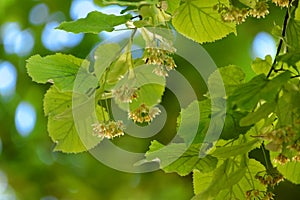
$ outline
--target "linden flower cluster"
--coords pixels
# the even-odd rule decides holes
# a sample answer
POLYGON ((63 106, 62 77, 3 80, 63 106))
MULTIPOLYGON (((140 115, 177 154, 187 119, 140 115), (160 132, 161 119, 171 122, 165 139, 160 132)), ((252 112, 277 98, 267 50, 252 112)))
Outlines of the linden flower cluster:
POLYGON ((288 7, 289 5, 289 0, 273 0, 271 1, 277 5, 277 6, 284 7, 288 7))
POLYGON ((262 176, 258 174, 254 176, 256 177, 255 178, 259 180, 261 184, 268 186, 269 186, 273 187, 277 185, 282 181, 284 180, 283 174, 282 176, 280 173, 273 173, 275 174, 270 175, 272 174, 266 174, 262 176))
POLYGON ((156 107, 152 107, 150 108, 144 104, 143 104, 135 110, 131 112, 128 113, 128 117, 134 121, 135 122, 142 123, 147 122, 145 123, 150 123, 156 116, 160 114, 160 109, 156 107))
POLYGON ((138 97, 137 92, 137 88, 133 87, 131 87, 127 84, 125 84, 120 87, 112 90, 112 94, 115 98, 117 101, 127 103, 131 103, 133 99, 136 99, 138 97))
POLYGON ((124 135, 124 129, 125 129, 122 121, 113 121, 111 120, 109 121, 97 123, 92 125, 93 129, 93 135, 94 135, 102 139, 107 138, 107 139, 111 139, 118 136, 119 137, 123 135, 124 135))
POLYGON ((168 71, 169 71, 175 68, 176 66, 174 59, 170 56, 173 52, 171 52, 167 50, 156 48, 146 48, 145 55, 143 59, 146 64, 150 64, 159 65, 152 71, 159 76, 163 76, 164 77, 168 76, 168 71))
POLYGON ((248 9, 244 8, 241 9, 236 7, 231 7, 229 8, 225 7, 221 13, 222 20, 225 22, 237 22, 235 23, 239 24, 244 23, 249 14, 248 11, 248 9))
POLYGON ((232 6, 228 7, 223 4, 218 4, 213 7, 213 9, 218 11, 221 15, 222 20, 225 22, 234 22, 238 24, 244 23, 248 16, 251 16, 257 18, 264 18, 268 13, 269 15, 268 5, 266 2, 262 1, 263 2, 257 2, 254 8, 240 8, 232 6))
POLYGON ((266 200, 273 200, 275 195, 271 192, 268 192, 260 191, 256 189, 252 190, 250 190, 246 192, 246 200, 253 200, 257 199, 266 200))
POLYGON ((296 134, 294 130, 293 130, 291 126, 287 126, 282 128, 274 130, 263 135, 261 135, 262 138, 271 142, 267 144, 266 147, 268 150, 281 152, 283 151, 283 147, 287 145, 289 143, 293 142, 295 139, 296 134))

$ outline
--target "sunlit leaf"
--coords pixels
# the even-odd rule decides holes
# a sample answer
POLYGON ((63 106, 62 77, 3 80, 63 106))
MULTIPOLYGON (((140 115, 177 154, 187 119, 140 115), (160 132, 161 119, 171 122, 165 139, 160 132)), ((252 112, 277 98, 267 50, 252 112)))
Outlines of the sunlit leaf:
POLYGON ((204 173, 212 171, 216 167, 218 160, 212 156, 208 155, 203 158, 199 158, 200 144, 196 145, 192 145, 187 149, 186 145, 181 143, 176 143, 178 144, 173 143, 165 146, 156 141, 153 141, 150 146, 150 150, 146 153, 146 157, 148 161, 159 159, 160 165, 162 169, 166 172, 175 172, 182 176, 184 176, 190 173, 195 169, 196 169, 204 173))
MULTIPOLYGON (((54 151, 61 151, 67 153, 77 153, 85 151, 90 149, 99 143, 102 140, 92 135, 92 125, 98 118, 103 120, 102 116, 107 114, 98 105, 95 109, 97 119, 92 118, 87 112, 87 116, 81 116, 82 121, 79 123, 84 123, 85 126, 84 135, 79 136, 77 128, 74 121, 73 114, 73 109, 80 109, 78 108, 72 108, 72 98, 73 94, 70 92, 61 92, 56 88, 53 85, 47 92, 44 99, 44 105, 45 115, 48 116, 48 130, 49 134, 52 139, 56 144, 54 151)), ((82 104, 91 103, 88 98, 81 95, 78 97, 82 102, 82 104)))
POLYGON ((264 58, 266 59, 257 58, 254 60, 251 66, 254 72, 259 75, 259 74, 263 74, 267 75, 270 70, 272 66, 272 57, 269 55, 268 55, 264 58))
POLYGON ((28 73, 36 83, 48 83, 46 82, 55 83, 56 87, 63 91, 73 91, 74 81, 77 78, 81 80, 82 87, 84 88, 88 86, 93 87, 97 85, 97 81, 94 76, 91 75, 84 66, 82 68, 81 66, 85 61, 81 59, 75 57, 71 55, 66 55, 58 53, 58 54, 42 57, 38 55, 33 56, 27 60, 27 64, 26 66, 28 73))
MULTIPOLYGON (((178 9, 178 13, 173 17, 172 23, 177 31, 181 33, 185 36, 199 43, 212 42, 216 40, 221 39, 225 37, 230 33, 236 33, 235 23, 224 23, 221 18, 220 14, 215 10, 213 10, 213 6, 221 2, 217 0, 194 0, 192 1, 185 1, 178 9)), ((229 1, 223 0, 222 3, 228 4, 229 1)))
POLYGON ((196 170, 194 172, 193 179, 194 191, 196 195, 193 200, 211 199, 218 200, 246 199, 246 191, 256 189, 260 191, 266 191, 267 188, 261 184, 258 180, 253 178, 258 172, 265 170, 264 166, 257 161, 253 159, 249 159, 248 163, 238 165, 237 161, 230 160, 226 161, 214 171, 209 173, 202 173, 196 170))
POLYGON ((87 17, 86 18, 82 18, 75 21, 61 23, 57 28, 60 29, 64 30, 68 32, 79 33, 92 33, 97 34, 103 31, 107 31, 110 32, 114 30, 114 27, 125 23, 133 16, 129 15, 118 16, 111 14, 106 14, 96 11, 92 11, 94 12, 89 13, 87 17))
POLYGON ((243 83, 245 78, 245 74, 242 70, 242 69, 238 67, 233 65, 229 65, 229 66, 218 68, 219 69, 212 74, 211 74, 208 80, 209 87, 210 91, 210 95, 212 98, 217 97, 225 97, 223 88, 225 88, 226 92, 226 96, 232 94, 233 90, 243 83))
POLYGON ((237 88, 234 93, 230 98, 229 96, 229 101, 233 102, 235 104, 240 108, 246 110, 250 110, 250 111, 257 105, 260 100, 274 101, 277 94, 281 86, 285 84, 290 78, 290 72, 286 72, 279 75, 273 79, 271 80, 266 79, 265 75, 259 75, 255 77, 247 83, 244 84, 237 88))
POLYGON ((300 20, 296 20, 292 18, 290 18, 289 21, 286 32, 287 42, 290 49, 294 51, 299 49, 300 45, 300 20))

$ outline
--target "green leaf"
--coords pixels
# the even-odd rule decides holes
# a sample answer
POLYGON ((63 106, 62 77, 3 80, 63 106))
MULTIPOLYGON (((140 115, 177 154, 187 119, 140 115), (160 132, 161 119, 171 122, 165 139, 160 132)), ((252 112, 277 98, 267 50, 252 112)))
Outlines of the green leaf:
POLYGON ((266 55, 268 56, 265 56, 265 59, 257 58, 253 61, 251 66, 254 72, 259 75, 259 74, 263 74, 267 75, 269 72, 272 66, 272 57, 270 55, 266 55))
MULTIPOLYGON (((87 116, 81 116, 82 121, 78 123, 84 126, 86 130, 83 129, 84 135, 79 136, 73 117, 73 109, 81 109, 79 108, 72 108, 72 100, 73 94, 70 92, 60 92, 56 87, 52 86, 47 92, 44 99, 44 107, 45 115, 48 116, 48 130, 49 134, 52 139, 56 144, 54 151, 61 151, 67 153, 77 153, 85 151, 90 149, 97 145, 102 139, 96 137, 92 135, 92 124, 97 120, 89 116, 89 112, 87 110, 87 116)), ((102 117, 105 114, 107 118, 107 113, 102 113, 103 109, 98 106, 95 108, 98 119, 103 120, 102 117)), ((87 97, 81 95, 76 98, 81 101, 82 105, 86 103, 91 103, 87 97)))
POLYGON ((290 82, 286 84, 283 91, 284 91, 283 95, 281 96, 277 102, 276 109, 275 107, 275 112, 278 118, 278 125, 281 126, 287 126, 293 124, 295 119, 295 114, 299 113, 300 106, 299 102, 300 96, 298 82, 297 80, 295 83, 291 83, 291 80, 290 82))
POLYGON ((300 20, 300 9, 299 4, 297 8, 296 7, 295 16, 295 20, 300 20))
POLYGON ((249 7, 254 8, 256 4, 256 1, 254 0, 239 0, 240 2, 249 7))
MULTIPOLYGON (((112 70, 114 71, 121 66, 117 66, 115 67, 110 65, 114 62, 118 62, 121 58, 119 58, 120 56, 121 48, 118 44, 114 43, 108 43, 106 44, 102 44, 97 47, 94 53, 94 63, 93 70, 97 78, 99 79, 103 76, 106 76, 106 74, 104 74, 108 67, 110 67, 110 71, 109 74, 112 70)), ((106 80, 107 79, 103 80, 106 81, 106 80)))
POLYGON ((186 145, 181 143, 172 143, 166 146, 163 145, 156 141, 153 141, 150 146, 150 150, 146 153, 146 157, 148 161, 159 159, 160 162, 160 166, 166 173, 175 172, 182 176, 188 175, 190 173, 195 169, 196 169, 204 173, 212 171, 216 167, 218 160, 212 156, 208 155, 203 158, 199 158, 199 152, 201 144, 196 145, 192 145, 187 149, 186 145))
POLYGON ((239 125, 239 121, 248 113, 244 113, 239 111, 234 111, 229 109, 226 114, 225 123, 223 128, 222 133, 220 136, 220 139, 228 140, 236 138, 240 135, 246 134, 250 127, 242 127, 239 125))
POLYGON ((274 163, 277 168, 278 171, 288 180, 295 184, 300 184, 300 163, 296 161, 290 161, 292 162, 287 162, 287 163, 283 165, 274 163))
POLYGON ((84 62, 83 60, 75 57, 71 55, 66 55, 58 53, 58 54, 42 57, 40 55, 36 55, 31 57, 27 60, 27 64, 26 66, 28 73, 32 78, 32 80, 38 83, 46 83, 48 82, 53 83, 62 91, 73 91, 74 79, 78 78, 82 80, 83 88, 88 86, 93 87, 97 86, 97 81, 95 77, 90 74, 87 69, 81 66, 84 62))
POLYGON ((177 9, 180 5, 181 0, 166 0, 167 5, 167 9, 166 11, 171 14, 174 14, 177 9))
POLYGON ((184 141, 188 146, 191 142, 196 143, 209 143, 217 140, 219 135, 216 133, 221 133, 222 129, 222 125, 224 124, 225 113, 225 109, 224 105, 225 101, 221 99, 214 99, 212 100, 208 99, 199 102, 197 101, 192 102, 187 108, 182 110, 180 115, 177 120, 177 135, 184 140, 184 141), (197 129, 197 135, 194 134, 197 129), (200 116, 198 115, 200 111, 200 116), (203 140, 206 139, 206 141, 203 140))
POLYGON ((281 61, 288 64, 288 65, 293 67, 299 71, 300 69, 297 65, 299 63, 300 59, 300 51, 298 50, 296 51, 290 51, 284 54, 277 57, 277 60, 280 61, 281 61))
MULTIPOLYGON (((132 86, 138 88, 137 94, 137 98, 129 104, 130 111, 132 111, 138 108, 141 104, 145 104, 146 106, 151 107, 156 105, 160 103, 163 93, 164 93, 166 81, 164 77, 155 75, 152 71, 158 66, 154 65, 147 65, 143 64, 133 69, 133 71, 128 71, 120 81, 116 84, 115 88, 121 87, 123 85, 128 83, 132 86), (134 74, 134 77, 131 77, 131 73, 134 74)), ((121 109, 128 110, 128 103, 124 103, 116 101, 121 109)))
MULTIPOLYGON (((236 34, 236 28, 234 23, 227 23, 223 22, 218 11, 214 10, 213 6, 221 2, 217 0, 192 0, 194 1, 189 0, 182 4, 178 9, 178 13, 173 17, 172 23, 177 31, 181 33, 188 38, 189 38, 200 43, 211 42, 223 38, 232 32, 236 34)), ((222 3, 228 4, 228 0, 223 0, 222 3)))
POLYGON ((238 67, 233 65, 229 65, 229 66, 218 68, 214 73, 209 76, 208 83, 210 92, 210 96, 213 98, 218 97, 225 97, 223 96, 224 92, 223 89, 225 86, 226 94, 227 96, 231 95, 234 90, 235 89, 244 82, 245 77, 245 73, 243 72, 241 68, 238 67))
POLYGON ((257 161, 253 159, 249 159, 249 161, 245 167, 241 166, 240 168, 232 169, 235 171, 229 173, 224 166, 220 166, 219 168, 213 172, 208 173, 204 174, 196 170, 194 171, 193 178, 194 191, 196 195, 193 199, 194 200, 210 199, 219 200, 245 199, 246 191, 256 189, 260 191, 266 191, 266 186, 264 186, 256 179, 254 177, 257 173, 265 170, 265 167, 257 161), (205 192, 212 194, 204 197, 205 192), (213 190, 215 191, 210 191, 209 188, 213 190), (220 170, 219 173, 217 170, 220 170))
MULTIPOLYGON (((194 190, 200 193, 193 198, 193 200, 197 200, 208 199, 206 200, 214 199, 219 194, 221 190, 224 190, 231 187, 236 184, 242 179, 246 172, 246 167, 242 164, 239 163, 239 161, 231 160, 233 159, 228 159, 223 162, 223 164, 218 167, 213 173, 214 174, 207 174, 207 176, 211 177, 211 181, 207 180, 206 174, 199 173, 193 176, 195 180, 194 183, 197 181, 201 181, 203 175, 205 178, 206 182, 210 182, 209 183, 206 188, 198 188, 194 190)), ((205 186, 202 183, 201 187, 205 186)), ((197 186, 197 182, 195 185, 197 186)))
POLYGON ((288 25, 286 32, 287 43, 290 49, 290 50, 294 51, 299 49, 300 47, 300 20, 296 20, 290 17, 288 25))
POLYGON ((75 21, 61 23, 57 28, 60 29, 64 30, 68 32, 79 33, 90 33, 97 34, 103 31, 107 31, 110 32, 114 30, 114 27, 125 23, 133 16, 126 14, 128 15, 118 16, 110 14, 108 15, 97 11, 93 11, 88 14, 86 18, 82 18, 75 21))
POLYGON ((229 101, 234 104, 235 104, 240 108, 244 110, 247 110, 251 111, 254 107, 255 108, 259 101, 262 100, 270 101, 274 101, 277 94, 282 85, 284 85, 290 78, 290 74, 289 72, 285 72, 270 80, 266 79, 265 75, 259 75, 250 80, 249 82, 242 85, 236 89, 233 95, 229 97, 229 101))
MULTIPOLYGON (((259 140, 255 139, 248 142, 243 143, 235 145, 229 146, 225 146, 217 147, 216 148, 211 154, 213 156, 219 159, 226 159, 231 157, 235 157, 242 154, 246 154, 253 149, 258 146, 259 140)), ((218 142, 216 145, 218 146, 219 142, 218 140, 218 142)))
POLYGON ((247 126, 252 125, 258 122, 263 119, 267 118, 269 114, 273 112, 275 107, 276 107, 276 103, 274 102, 267 102, 258 108, 255 112, 251 112, 245 117, 240 120, 240 125, 243 126, 247 126))
POLYGON ((158 4, 158 0, 128 0, 130 1, 126 0, 102 0, 103 2, 103 4, 115 4, 123 6, 134 6, 149 5, 153 5, 158 4))

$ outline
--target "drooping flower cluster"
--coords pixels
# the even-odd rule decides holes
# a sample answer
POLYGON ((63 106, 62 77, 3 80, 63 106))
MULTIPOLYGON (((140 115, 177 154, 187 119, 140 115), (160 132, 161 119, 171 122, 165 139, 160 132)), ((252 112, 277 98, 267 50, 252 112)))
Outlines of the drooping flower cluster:
POLYGON ((256 174, 255 177, 255 178, 259 180, 261 184, 264 184, 262 185, 273 187, 277 185, 282 181, 284 180, 284 179, 283 175, 278 172, 278 173, 269 174, 267 173, 263 175, 256 174))
POLYGON ((249 10, 249 15, 250 15, 257 18, 262 18, 260 17, 264 18, 267 15, 269 14, 268 5, 266 2, 262 1, 261 2, 257 2, 254 8, 249 10))
POLYGON ((233 6, 229 8, 224 6, 220 8, 218 8, 218 9, 221 14, 222 20, 225 22, 236 22, 238 24, 242 24, 240 23, 246 22, 245 21, 249 14, 247 8, 241 8, 233 7, 233 6))
POLYGON ((288 7, 289 5, 289 0, 273 0, 271 1, 277 5, 277 6, 284 7, 288 7))
POLYGON ((143 59, 145 63, 145 64, 149 64, 158 65, 154 70, 153 72, 159 76, 164 76, 164 77, 168 76, 168 71, 169 71, 175 68, 176 66, 174 59, 170 56, 175 52, 170 52, 170 51, 158 48, 150 48, 150 47, 145 49, 145 54, 143 59))
POLYGON ((120 121, 115 121, 109 120, 109 121, 97 123, 92 125, 93 129, 93 134, 98 137, 103 139, 105 138, 110 139, 124 135, 124 130, 125 128, 123 122, 119 120, 120 121))
POLYGON ((134 121, 135 122, 142 123, 147 122, 145 123, 150 123, 156 116, 160 114, 160 109, 156 107, 152 107, 150 108, 144 104, 141 104, 136 110, 129 112, 128 117, 134 121))
POLYGON ((275 195, 271 192, 260 191, 256 189, 254 189, 252 190, 246 191, 246 200, 252 200, 256 199, 267 200, 273 200, 275 195))
POLYGON ((125 84, 117 88, 116 88, 112 90, 112 94, 117 101, 127 103, 131 103, 134 98, 135 100, 138 96, 137 93, 137 89, 136 87, 132 87, 127 84, 125 84))
POLYGON ((251 16, 257 18, 263 18, 268 14, 269 14, 268 6, 267 2, 263 1, 257 1, 255 6, 252 8, 248 7, 240 8, 234 6, 230 6, 228 7, 225 5, 221 3, 218 4, 213 7, 213 9, 218 11, 221 15, 222 20, 225 22, 234 22, 238 24, 244 23, 248 16, 251 16))

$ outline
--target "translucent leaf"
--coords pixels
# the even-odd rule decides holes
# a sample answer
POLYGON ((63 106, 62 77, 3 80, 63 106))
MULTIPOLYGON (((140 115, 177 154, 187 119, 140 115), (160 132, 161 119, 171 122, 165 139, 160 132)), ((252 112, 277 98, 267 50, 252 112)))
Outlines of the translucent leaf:
MULTIPOLYGON (((259 140, 254 139, 254 140, 247 142, 235 145, 230 146, 226 146, 218 147, 211 153, 211 155, 219 159, 226 159, 231 157, 235 157, 242 154, 246 154, 253 149, 258 146, 259 140)), ((215 144, 218 145, 218 144, 219 143, 215 144)))
MULTIPOLYGON (((197 143, 211 143, 219 139, 221 133, 223 128, 224 123, 226 116, 226 103, 225 99, 221 98, 216 98, 212 99, 208 99, 203 101, 198 102, 198 108, 195 102, 191 103, 187 109, 182 112, 185 120, 181 122, 182 119, 178 118, 178 127, 180 127, 177 135, 184 139, 184 141, 188 146, 190 142, 197 143), (194 135, 192 134, 195 129, 195 126, 199 126, 198 127, 197 135, 192 142, 194 135), (199 119, 198 112, 196 110, 200 109, 200 122, 199 119)), ((182 115, 179 116, 182 117, 182 115)))
MULTIPOLYGON (((97 81, 95 77, 88 73, 87 68, 82 67, 80 68, 84 61, 71 55, 64 55, 58 53, 58 54, 42 57, 38 55, 33 56, 27 60, 27 64, 26 66, 28 73, 32 78, 32 80, 38 83, 46 83, 48 82, 53 83, 62 91, 72 91, 73 89, 74 81, 76 77, 80 79, 83 84, 87 84, 91 87, 95 87, 97 85, 97 81)), ((84 85, 83 88, 88 86, 86 85, 84 85)))
MULTIPOLYGON (((92 135, 92 124, 98 119, 94 119, 88 115, 89 116, 82 116, 82 120, 81 123, 85 126, 86 130, 84 130, 85 135, 79 137, 75 124, 73 117, 73 109, 79 109, 77 108, 72 108, 72 98, 73 94, 70 92, 60 92, 56 87, 52 86, 47 92, 44 99, 44 107, 45 115, 48 116, 48 130, 49 134, 52 139, 56 144, 54 151, 61 151, 67 153, 77 153, 85 151, 92 148, 102 140, 92 135)), ((104 114, 107 118, 107 113, 103 113, 104 110, 98 106, 95 108, 96 112, 97 118, 101 120, 104 114)), ((83 103, 91 103, 87 97, 81 95, 77 98, 83 103)))
POLYGON ((167 173, 171 172, 175 172, 182 176, 188 175, 190 173, 195 169, 196 169, 204 173, 212 171, 216 167, 218 160, 212 156, 209 155, 203 158, 199 158, 200 144, 196 145, 191 145, 186 151, 186 145, 181 143, 172 143, 166 146, 163 145, 156 141, 153 141, 150 146, 150 150, 146 153, 146 157, 148 161, 159 159, 161 168, 167 173))
POLYGON ((102 0, 103 2, 103 4, 115 4, 123 6, 138 6, 146 4, 146 5, 153 4, 158 4, 158 0, 129 0, 131 1, 127 0, 102 0))
POLYGON ((295 20, 300 20, 300 9, 299 4, 297 8, 296 7, 295 16, 295 20))
POLYGON ((115 88, 121 87, 121 86, 130 82, 132 86, 138 88, 137 95, 137 99, 134 99, 128 106, 128 103, 124 103, 116 101, 116 102, 122 109, 126 110, 130 109, 132 111, 138 108, 141 104, 145 104, 146 106, 151 107, 156 105, 160 103, 162 95, 163 95, 165 88, 166 81, 164 77, 155 75, 152 71, 158 66, 152 65, 140 65, 131 71, 129 70, 120 81, 116 84, 115 88))
MULTIPOLYGON (((288 162, 285 164, 284 165, 280 164, 274 162, 272 158, 271 159, 271 160, 273 164, 282 175, 288 180, 295 184, 300 184, 300 162, 296 161, 292 161, 288 162)), ((277 156, 278 154, 278 153, 276 154, 277 156)), ((275 158, 273 156, 271 157, 275 158)))
MULTIPOLYGON (((188 38, 189 38, 200 43, 211 42, 216 40, 221 39, 228 35, 230 33, 236 33, 235 23, 226 23, 222 21, 220 15, 217 11, 212 8, 221 1, 216 0, 194 0, 192 1, 185 1, 178 9, 178 13, 173 17, 172 23, 177 31, 181 33, 188 38)), ((222 1, 222 3, 228 4, 228 0, 222 1)))
POLYGON ((245 78, 245 74, 242 70, 242 69, 236 66, 232 65, 224 67, 218 68, 219 69, 212 74, 211 74, 208 80, 209 87, 212 92, 210 95, 212 98, 217 97, 223 97, 223 93, 224 93, 222 89, 225 87, 226 93, 227 96, 231 94, 232 94, 233 90, 243 83, 245 78), (221 75, 222 79, 221 81, 220 78, 219 74, 221 75))
MULTIPOLYGON (((211 199, 215 199, 215 198, 221 191, 231 187, 236 184, 242 179, 246 172, 246 168, 244 165, 240 165, 239 161, 235 161, 233 160, 229 159, 224 161, 222 165, 221 165, 214 171, 212 175, 208 174, 209 177, 211 177, 211 182, 207 181, 205 182, 209 182, 208 186, 204 188, 198 188, 194 190, 196 191, 201 191, 192 199, 194 200, 211 199)), ((194 179, 197 179, 193 182, 195 183, 197 181, 201 181, 203 175, 204 177, 207 175, 202 173, 198 173, 199 177, 194 175, 194 179)), ((202 184, 201 186, 206 186, 202 184)), ((197 188, 197 182, 195 185, 196 185, 197 188)))
POLYGON ((293 51, 299 49, 300 45, 300 20, 296 20, 290 17, 288 25, 286 32, 287 41, 289 48, 293 51))
MULTIPOLYGON (((110 43, 106 44, 102 44, 98 46, 95 50, 94 55, 94 61, 93 70, 97 78, 102 78, 100 77, 104 75, 107 76, 104 73, 110 65, 118 59, 120 55, 121 49, 121 48, 118 44, 114 43, 110 43)), ((112 70, 111 67, 110 70, 112 70)))
POLYGON ((108 15, 97 11, 93 11, 88 14, 86 18, 82 18, 75 21, 61 23, 57 28, 60 29, 64 30, 68 32, 79 33, 92 33, 97 34, 103 31, 107 31, 110 32, 114 30, 114 27, 125 23, 133 16, 129 15, 118 16, 110 14, 108 15))
POLYGON ((256 1, 254 0, 239 0, 240 2, 249 7, 254 8, 256 4, 256 1))
POLYGON ((263 119, 267 118, 269 114, 273 112, 275 107, 276 107, 276 103, 274 102, 267 102, 258 108, 255 112, 251 112, 245 117, 240 120, 240 125, 243 126, 247 126, 252 125, 258 122, 263 119))
POLYGON ((166 11, 171 14, 175 14, 174 13, 180 5, 181 0, 166 0, 167 4, 167 9, 166 11))
POLYGON ((270 70, 272 66, 272 57, 269 55, 268 55, 264 58, 266 59, 257 58, 253 61, 251 66, 253 70, 256 74, 263 74, 267 75, 270 70))
POLYGON ((245 127, 241 127, 239 124, 239 121, 248 113, 244 113, 239 111, 228 110, 226 114, 225 123, 223 128, 222 133, 220 136, 220 139, 228 140, 236 138, 240 135, 246 134, 250 127, 246 126, 245 127))
POLYGON ((219 200, 246 199, 246 191, 256 189, 260 191, 266 191, 267 188, 264 186, 256 179, 253 177, 259 172, 265 170, 264 166, 257 161, 253 159, 249 159, 246 166, 242 166, 234 168, 233 169, 233 165, 229 165, 227 169, 225 166, 226 162, 218 168, 213 172, 207 173, 205 174, 195 170, 193 175, 193 179, 194 191, 196 195, 193 199, 194 200, 210 199, 219 200), (228 172, 231 168, 232 172, 228 172))
POLYGON ((247 83, 244 84, 237 88, 232 96, 229 97, 229 101, 236 105, 240 108, 244 110, 248 110, 251 111, 257 105, 260 100, 273 101, 274 101, 277 94, 277 93, 283 84, 284 85, 290 78, 290 74, 289 72, 285 72, 270 80, 266 79, 265 75, 259 75, 255 77, 247 83))

